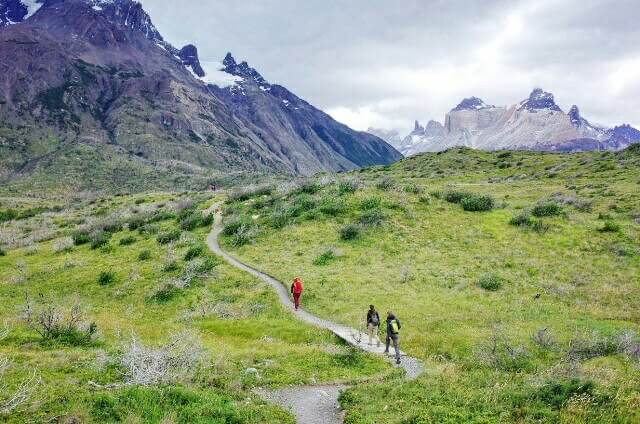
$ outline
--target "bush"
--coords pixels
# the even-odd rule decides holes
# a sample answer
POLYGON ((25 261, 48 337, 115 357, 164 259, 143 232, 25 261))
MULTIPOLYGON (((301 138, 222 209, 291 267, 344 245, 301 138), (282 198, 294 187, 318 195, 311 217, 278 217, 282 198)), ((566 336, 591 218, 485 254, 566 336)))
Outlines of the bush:
POLYGON ((318 192, 322 189, 322 185, 316 180, 307 180, 303 182, 302 182, 297 190, 301 193, 310 194, 314 194, 318 192))
POLYGON ((503 280, 499 277, 495 275, 491 274, 487 274, 479 279, 478 284, 482 289, 489 291, 497 291, 502 288, 503 280))
POLYGON ((438 199, 442 199, 444 198, 444 194, 443 192, 438 190, 435 190, 430 192, 431 197, 438 199))
POLYGON ((168 260, 168 261, 164 263, 162 270, 163 272, 168 273, 176 271, 179 269, 178 261, 176 260, 168 260))
POLYGON ((258 228, 252 224, 250 225, 243 224, 240 227, 232 238, 231 242, 234 247, 239 247, 253 242, 255 238, 258 234, 258 228))
POLYGON ((561 215, 563 211, 561 206, 558 203, 551 201, 547 202, 541 203, 535 206, 532 210, 532 214, 536 217, 548 217, 561 215))
POLYGON ((387 191, 391 190, 396 186, 395 182, 392 178, 388 177, 385 177, 376 183, 376 188, 383 191, 387 191))
POLYGON ((524 227, 529 227, 533 225, 534 221, 531 216, 530 212, 525 211, 510 220, 510 225, 524 227))
POLYGON ((279 208, 272 213, 270 217, 270 224, 273 228, 278 229, 283 228, 291 222, 292 218, 289 212, 289 210, 285 209, 279 208))
POLYGON ((207 214, 202 216, 201 223, 199 224, 203 227, 209 227, 212 225, 213 225, 215 218, 215 214, 213 213, 209 213, 207 214))
POLYGON ((204 246, 200 245, 196 245, 189 248, 185 255, 184 260, 186 261, 190 261, 202 255, 205 251, 205 250, 204 246))
POLYGON ((604 222, 603 226, 598 229, 598 231, 603 232, 607 232, 616 233, 621 231, 621 226, 617 223, 613 221, 609 220, 608 220, 604 222))
POLYGON ((380 208, 382 204, 382 200, 381 198, 376 196, 377 197, 373 197, 367 198, 362 200, 360 204, 360 209, 365 211, 368 210, 376 209, 380 208))
POLYGON ((472 196, 470 193, 458 191, 449 191, 444 194, 444 200, 450 203, 460 204, 465 198, 472 196))
POLYGON ((301 194, 294 199, 290 211, 293 216, 300 216, 303 212, 307 212, 313 210, 316 206, 316 202, 310 195, 306 194, 301 194))
POLYGON ((75 244, 74 239, 70 237, 66 237, 56 241, 53 246, 53 250, 55 254, 56 253, 70 252, 75 244))
POLYGON ((168 302, 178 295, 181 290, 173 284, 165 284, 157 290, 150 296, 150 300, 160 303, 164 303, 168 302))
POLYGON ((359 184, 357 180, 353 179, 347 179, 339 181, 338 186, 338 191, 340 195, 351 194, 355 193, 358 189, 359 188, 359 184))
POLYGON ((571 398, 577 395, 588 395, 592 396, 594 391, 595 386, 593 382, 589 381, 582 381, 576 378, 568 380, 548 381, 540 388, 537 394, 537 398, 541 401, 557 409, 561 409, 571 398))
POLYGON ((86 346, 92 344, 98 328, 94 322, 89 323, 84 321, 84 316, 81 305, 76 302, 67 310, 65 310, 49 303, 42 305, 36 304, 27 299, 27 303, 23 306, 22 318, 30 329, 34 330, 46 341, 56 341, 71 346, 86 346))
POLYGON ((73 233, 72 238, 74 242, 75 245, 77 246, 89 243, 91 240, 89 233, 85 231, 77 231, 73 233))
POLYGON ((353 240, 360 236, 361 230, 360 226, 359 226, 355 224, 350 224, 343 226, 340 230, 340 238, 345 241, 353 240))
POLYGON ((404 187, 404 191, 407 193, 414 194, 419 194, 423 193, 424 189, 420 186, 417 185, 413 183, 409 184, 404 187))
POLYGON ((196 211, 190 214, 182 217, 179 222, 181 229, 185 231, 192 231, 200 226, 202 222, 202 218, 196 211))
POLYGON ((224 227, 223 226, 222 234, 226 236, 232 236, 236 235, 242 226, 246 226, 252 223, 250 219, 246 217, 239 217, 235 216, 225 220, 224 227))
POLYGON ((181 235, 181 231, 177 229, 176 229, 165 232, 164 232, 158 235, 157 239, 158 243, 162 244, 166 244, 170 243, 179 239, 181 235))
POLYGON ((112 233, 104 231, 99 230, 91 234, 90 238, 91 248, 96 249, 104 247, 108 244, 112 236, 112 233))
POLYGON ((384 212, 380 209, 373 209, 369 210, 366 210, 359 219, 359 223, 363 226, 370 227, 374 227, 382 225, 382 224, 386 218, 384 212))
POLYGON ((329 197, 323 199, 319 206, 319 211, 329 216, 337 216, 344 212, 346 209, 345 203, 329 197))
POLYGON ((494 199, 490 196, 482 195, 484 196, 470 195, 470 196, 463 198, 461 202, 462 206, 465 211, 481 212, 482 211, 489 211, 493 209, 495 204, 494 199))
POLYGON ((322 266, 326 265, 337 258, 337 254, 335 250, 336 249, 330 248, 325 251, 313 261, 313 264, 317 266, 322 266))
POLYGON ((432 201, 430 196, 428 195, 423 195, 419 197, 418 201, 423 204, 427 205, 431 204, 432 201))
POLYGON ((119 241, 119 245, 124 246, 128 246, 133 244, 137 242, 137 240, 135 237, 131 236, 128 236, 123 238, 119 241))
POLYGON ((147 249, 144 250, 139 253, 138 258, 138 260, 143 261, 145 261, 151 259, 152 255, 151 256, 151 251, 147 249))
POLYGON ((111 284, 115 282, 116 280, 116 275, 114 272, 110 271, 103 271, 99 274, 97 282, 102 286, 106 286, 111 284))
POLYGON ((256 186, 252 186, 240 189, 236 189, 229 194, 228 199, 229 202, 243 202, 248 200, 254 197, 271 195, 274 191, 274 187, 270 185, 260 185, 256 186))
POLYGON ((154 235, 159 233, 160 229, 159 225, 153 224, 146 224, 138 228, 138 233, 141 235, 154 235))
POLYGON ((207 257, 205 260, 200 263, 196 265, 195 271, 200 274, 207 274, 220 264, 220 262, 216 259, 211 257, 207 257))

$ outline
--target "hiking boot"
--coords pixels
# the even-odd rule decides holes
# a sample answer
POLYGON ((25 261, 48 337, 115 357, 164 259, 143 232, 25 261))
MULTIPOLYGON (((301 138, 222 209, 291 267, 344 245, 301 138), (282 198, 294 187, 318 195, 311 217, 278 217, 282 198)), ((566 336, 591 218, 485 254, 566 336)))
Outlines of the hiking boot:
POLYGON ((401 364, 401 360, 399 359, 400 358, 396 359, 396 364, 399 365, 401 364))

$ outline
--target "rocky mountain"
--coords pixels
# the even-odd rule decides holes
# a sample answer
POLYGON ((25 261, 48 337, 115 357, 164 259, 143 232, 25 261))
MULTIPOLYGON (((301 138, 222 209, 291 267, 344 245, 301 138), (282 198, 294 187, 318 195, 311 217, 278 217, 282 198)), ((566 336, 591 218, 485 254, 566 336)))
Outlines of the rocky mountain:
POLYGON ((432 128, 427 134, 417 122, 414 131, 403 139, 397 148, 406 156, 428 151, 440 151, 457 146, 464 146, 483 150, 518 149, 572 152, 598 150, 618 150, 640 141, 640 132, 627 125, 611 128, 602 127, 591 123, 580 114, 579 108, 574 105, 567 114, 556 104, 553 94, 536 87, 528 97, 517 104, 506 107, 488 105, 482 99, 475 97, 464 99, 446 115, 442 131, 438 122, 431 121, 428 126, 432 128))
POLYGON ((324 171, 342 171, 375 164, 388 164, 401 158, 398 152, 378 137, 353 130, 341 124, 281 86, 269 83, 245 62, 237 63, 229 53, 222 64, 199 61, 197 48, 190 44, 178 50, 163 38, 139 2, 128 0, 0 0, 0 181, 19 190, 47 187, 142 189, 185 187, 201 187, 212 181, 262 173, 311 174, 324 171))

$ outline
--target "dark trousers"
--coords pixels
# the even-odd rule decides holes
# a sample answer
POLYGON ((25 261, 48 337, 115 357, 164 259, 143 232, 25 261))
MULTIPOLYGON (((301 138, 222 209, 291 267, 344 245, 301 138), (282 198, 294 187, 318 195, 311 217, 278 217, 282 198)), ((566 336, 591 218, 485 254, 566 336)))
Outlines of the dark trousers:
POLYGON ((389 352, 390 344, 392 340, 394 342, 393 343, 395 351, 395 356, 396 360, 400 360, 399 336, 398 334, 391 334, 387 333, 386 340, 386 347, 385 352, 389 352))
POLYGON ((300 303, 301 293, 293 293, 294 305, 296 310, 299 309, 300 305, 300 303))

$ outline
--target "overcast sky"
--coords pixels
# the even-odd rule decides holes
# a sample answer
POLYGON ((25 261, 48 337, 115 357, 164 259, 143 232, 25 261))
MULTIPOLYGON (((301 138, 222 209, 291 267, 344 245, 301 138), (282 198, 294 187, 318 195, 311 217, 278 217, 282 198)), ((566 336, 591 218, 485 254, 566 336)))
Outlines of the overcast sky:
POLYGON ((407 131, 415 121, 439 120, 464 97, 478 96, 490 104, 503 105, 514 104, 527 97, 533 87, 540 87, 554 93, 558 104, 566 111, 576 103, 584 116, 594 122, 611 125, 627 122, 640 128, 640 0, 421 0, 144 0, 143 4, 166 39, 178 47, 190 42, 198 46, 201 60, 220 60, 228 50, 239 60, 246 60, 268 80, 285 86, 296 94, 356 129, 363 130, 370 126, 407 131))

